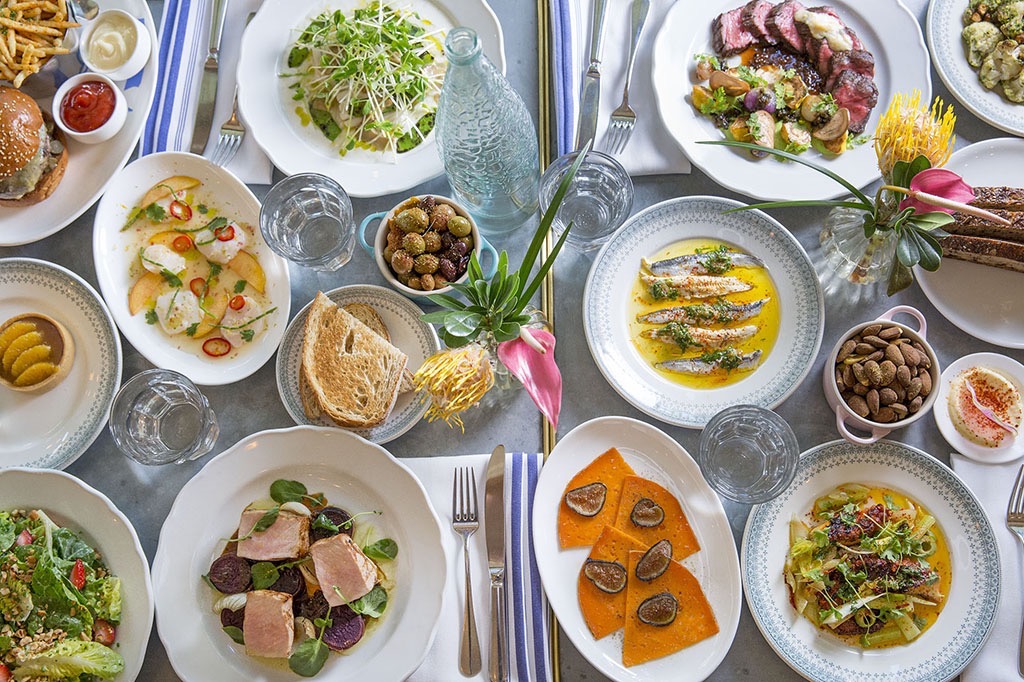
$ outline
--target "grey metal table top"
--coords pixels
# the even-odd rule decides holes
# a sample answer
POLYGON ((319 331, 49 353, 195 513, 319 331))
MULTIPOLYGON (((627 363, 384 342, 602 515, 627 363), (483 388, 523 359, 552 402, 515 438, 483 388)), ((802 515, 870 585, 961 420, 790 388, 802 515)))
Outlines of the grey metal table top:
MULTIPOLYGON (((592 257, 566 251, 556 267, 556 320, 564 393, 560 430, 563 435, 583 421, 603 415, 625 415, 652 422, 693 452, 700 432, 665 425, 639 412, 609 388, 590 355, 582 329, 582 297, 592 257)), ((799 389, 776 410, 791 423, 802 449, 837 438, 834 419, 823 397, 819 379, 825 354, 847 328, 860 321, 871 319, 895 304, 912 304, 928 317, 930 336, 943 367, 962 355, 982 351, 1001 352, 1024 362, 1024 352, 1002 349, 969 337, 944 319, 916 286, 891 299, 881 298, 852 308, 826 296, 826 323, 821 355, 799 389)), ((133 521, 149 559, 154 557, 161 525, 179 489, 203 466, 204 460, 176 467, 148 468, 130 461, 118 453, 106 430, 68 471, 106 493, 133 521)), ((422 423, 386 447, 399 458, 488 452, 500 441, 512 450, 537 451, 542 447, 539 414, 522 390, 504 404, 474 410, 467 415, 465 435, 440 423, 422 423)), ((215 454, 255 431, 294 425, 278 397, 273 359, 251 377, 233 386, 204 388, 222 424, 215 454)), ((533 2, 491 2, 505 33, 509 78, 535 116, 538 109, 536 36, 537 18, 533 2)), ((710 680, 764 679, 780 680, 799 679, 763 640, 745 606, 731 652, 710 680)), ((77 272, 95 287, 97 283, 90 247, 94 208, 53 237, 22 247, 0 248, 0 257, 27 256, 53 261, 77 272)), ((338 274, 318 274, 292 266, 292 315, 299 311, 317 291, 352 283, 385 284, 372 260, 358 252, 338 274)), ((635 212, 665 199, 690 195, 742 196, 722 189, 696 168, 692 175, 636 178, 635 212)), ((792 209, 771 211, 799 239, 815 264, 821 260, 818 236, 823 209, 792 209)), ((929 417, 893 434, 895 438, 922 449, 947 462, 949 448, 929 417)), ((177 680, 154 629, 140 681, 161 682, 177 680)), ((563 680, 604 680, 563 637, 561 642, 563 680)), ((958 147, 1001 134, 958 106, 958 147)), ((392 206, 406 197, 404 193, 353 202, 357 218, 392 206)), ((124 341, 124 380, 151 365, 124 341)), ((508 249, 515 263, 524 251, 526 227, 512 238, 495 240, 498 247, 508 249)), ((726 502, 738 547, 748 509, 726 502)), ((441 177, 416 188, 416 192, 448 193, 447 182, 441 177)), ((923 24, 928 0, 905 0, 923 24)), ((956 104, 932 71, 933 92, 956 104)), ((643 115, 655 115, 653 103, 642 105, 643 115)), ((261 198, 267 187, 252 188, 261 198)))

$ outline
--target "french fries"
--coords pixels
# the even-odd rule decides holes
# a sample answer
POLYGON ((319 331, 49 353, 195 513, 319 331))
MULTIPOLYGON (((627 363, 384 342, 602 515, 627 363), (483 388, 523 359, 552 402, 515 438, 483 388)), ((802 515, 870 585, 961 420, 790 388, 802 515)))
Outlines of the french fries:
POLYGON ((0 81, 9 81, 15 88, 19 88, 28 76, 38 72, 52 56, 70 52, 63 44, 67 28, 79 27, 78 23, 71 21, 68 14, 66 0, 0 0, 0 81))

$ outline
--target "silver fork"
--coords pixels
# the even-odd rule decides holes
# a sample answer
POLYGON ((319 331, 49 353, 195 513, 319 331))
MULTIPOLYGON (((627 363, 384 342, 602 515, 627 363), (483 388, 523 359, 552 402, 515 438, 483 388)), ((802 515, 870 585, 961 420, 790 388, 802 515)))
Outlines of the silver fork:
POLYGON ((240 121, 237 114, 238 106, 238 87, 236 83, 234 94, 231 115, 222 125, 219 132, 218 140, 210 159, 212 163, 218 166, 226 166, 236 154, 247 131, 240 121))
MULTIPOLYGON (((1022 465, 1018 472, 1008 503, 1006 519, 1008 528, 1017 535, 1024 544, 1024 465, 1022 465)), ((1021 675, 1024 675, 1024 626, 1022 626, 1021 641, 1018 659, 1018 669, 1021 675)))
POLYGON ((474 676, 480 672, 482 665, 480 647, 474 613, 468 544, 469 537, 479 528, 477 489, 474 470, 468 466, 455 469, 453 480, 452 524, 455 531, 461 535, 463 540, 465 575, 465 605, 460 647, 459 670, 465 677, 474 676))
POLYGON ((650 7, 650 0, 634 0, 631 7, 631 39, 622 101, 619 107, 612 112, 608 132, 608 151, 615 156, 623 151, 628 143, 636 123, 636 115, 633 109, 629 106, 628 99, 631 77, 640 36, 650 7))

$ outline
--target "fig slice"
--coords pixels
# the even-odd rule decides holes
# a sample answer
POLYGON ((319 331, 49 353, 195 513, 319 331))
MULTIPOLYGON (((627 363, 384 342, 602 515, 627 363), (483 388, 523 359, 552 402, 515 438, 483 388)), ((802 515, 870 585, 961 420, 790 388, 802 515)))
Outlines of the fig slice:
POLYGON ((664 509, 654 501, 649 498, 644 497, 636 502, 630 514, 630 520, 635 526, 645 528, 651 528, 659 525, 664 521, 665 515, 664 509))
POLYGON ((678 603, 675 597, 668 592, 662 592, 643 601, 637 609, 637 615, 641 622, 655 626, 667 626, 675 620, 678 608, 678 603))
POLYGON ((665 573, 672 559, 673 548, 669 540, 663 539, 648 549, 638 562, 635 569, 636 578, 646 582, 656 579, 665 573))
POLYGON ((627 571, 623 565, 617 562, 613 562, 588 559, 584 565, 584 576, 596 585, 598 589, 611 595, 622 591, 626 587, 627 571))
POLYGON ((607 488, 604 483, 596 482, 567 491, 564 497, 566 503, 571 510, 585 517, 592 517, 597 515, 602 509, 606 500, 607 488))

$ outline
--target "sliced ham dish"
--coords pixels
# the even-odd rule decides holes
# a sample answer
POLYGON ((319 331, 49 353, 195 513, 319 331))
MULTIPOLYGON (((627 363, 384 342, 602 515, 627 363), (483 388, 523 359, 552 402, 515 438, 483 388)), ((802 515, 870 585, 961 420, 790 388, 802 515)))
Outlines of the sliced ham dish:
MULTIPOLYGON (((711 25, 711 44, 715 55, 698 55, 696 72, 700 83, 693 87, 692 104, 733 139, 798 154, 813 146, 825 155, 837 155, 866 138, 857 137, 865 131, 871 113, 878 101, 878 89, 874 82, 875 59, 854 30, 847 26, 837 10, 829 6, 806 7, 798 0, 786 0, 776 4, 768 0, 754 0, 716 16, 711 25), (739 56, 739 64, 729 64, 726 60, 739 56)), ((751 153, 758 159, 768 155, 756 149, 751 153)))
POLYGON ((392 539, 380 537, 376 526, 367 521, 357 524, 357 519, 380 515, 372 509, 354 515, 340 507, 331 505, 321 493, 310 494, 300 481, 278 480, 270 488, 270 499, 256 500, 240 513, 237 528, 221 554, 213 560, 204 580, 215 589, 213 608, 226 635, 244 648, 246 654, 255 658, 286 659, 292 671, 303 676, 315 675, 329 658, 327 650, 343 651, 355 646, 384 614, 396 580, 394 560, 399 548, 392 539))

